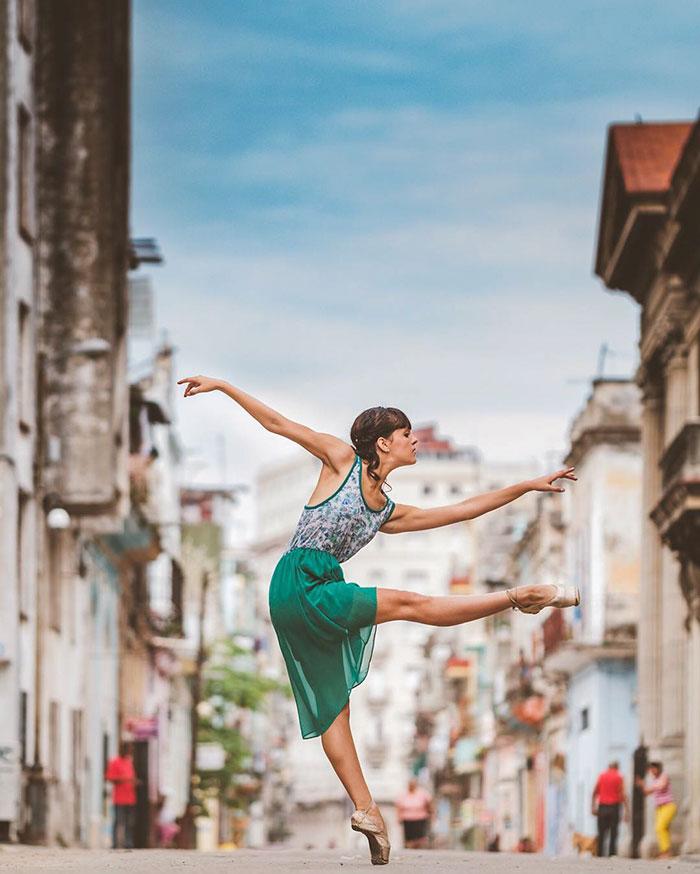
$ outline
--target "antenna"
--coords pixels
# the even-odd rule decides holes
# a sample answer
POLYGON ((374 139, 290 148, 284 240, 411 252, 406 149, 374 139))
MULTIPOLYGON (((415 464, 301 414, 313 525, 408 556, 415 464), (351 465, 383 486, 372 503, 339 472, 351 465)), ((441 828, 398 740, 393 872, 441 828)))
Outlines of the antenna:
POLYGON ((606 359, 610 353, 610 349, 607 342, 603 342, 600 347, 598 355, 597 370, 597 379, 603 378, 604 374, 606 359))

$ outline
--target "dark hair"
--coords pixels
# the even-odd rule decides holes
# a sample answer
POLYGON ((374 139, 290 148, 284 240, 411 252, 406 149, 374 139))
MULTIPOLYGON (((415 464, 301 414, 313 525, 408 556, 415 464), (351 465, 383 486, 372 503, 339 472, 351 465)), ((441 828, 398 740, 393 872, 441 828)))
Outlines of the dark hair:
POLYGON ((648 768, 655 768, 660 773, 662 773, 663 769, 663 764, 659 761, 650 761, 648 764, 648 768))
POLYGON ((350 433, 351 441, 358 455, 364 460, 368 462, 368 476, 379 482, 379 478, 375 472, 379 464, 379 458, 376 447, 376 441, 381 437, 388 438, 394 430, 412 427, 408 417, 400 410, 396 408, 378 406, 366 410, 359 414, 353 423, 350 433))

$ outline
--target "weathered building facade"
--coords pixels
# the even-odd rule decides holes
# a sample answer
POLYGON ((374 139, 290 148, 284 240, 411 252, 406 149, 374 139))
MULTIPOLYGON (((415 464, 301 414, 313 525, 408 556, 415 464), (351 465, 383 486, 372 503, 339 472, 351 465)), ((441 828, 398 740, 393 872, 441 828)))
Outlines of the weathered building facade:
POLYGON ((563 748, 566 779, 566 823, 576 832, 593 835, 597 829, 590 802, 597 775, 616 759, 629 791, 633 783, 633 754, 638 738, 636 655, 641 536, 638 514, 641 493, 640 408, 638 387, 628 379, 599 379, 594 380, 591 394, 570 427, 571 446, 564 464, 575 466, 579 481, 567 493, 566 533, 568 581, 581 589, 582 603, 576 611, 552 612, 545 626, 546 650, 544 662, 546 673, 565 676, 567 723, 563 748))
POLYGON ((2 298, 0 309, 0 466, 2 655, 0 659, 0 838, 34 841, 99 842, 105 830, 104 757, 117 744, 117 572, 98 542, 99 535, 120 525, 128 503, 128 394, 126 372, 126 278, 128 247, 130 3, 61 3, 20 1, 2 4, 0 15, 1 165, 3 171, 0 254, 2 298))
POLYGON ((639 694, 641 735, 651 757, 663 760, 680 808, 674 826, 676 843, 689 851, 700 852, 700 129, 698 122, 614 124, 609 127, 595 271, 609 289, 626 292, 640 304, 640 366, 636 377, 642 392, 642 440, 644 477, 642 505, 643 543, 640 598, 639 655, 639 694))

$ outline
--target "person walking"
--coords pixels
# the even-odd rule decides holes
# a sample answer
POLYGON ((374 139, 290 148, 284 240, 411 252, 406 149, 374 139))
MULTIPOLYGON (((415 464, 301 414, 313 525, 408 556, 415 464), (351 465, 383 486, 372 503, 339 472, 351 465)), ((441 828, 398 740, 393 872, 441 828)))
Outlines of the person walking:
POLYGON ((112 845, 113 849, 121 848, 132 849, 134 845, 133 839, 134 819, 136 800, 136 776, 132 757, 131 746, 125 742, 121 742, 119 749, 119 754, 111 759, 108 763, 105 779, 113 784, 112 792, 113 814, 112 845))
POLYGON ((321 461, 319 478, 289 542, 274 571, 268 597, 271 619, 290 678, 303 738, 321 737, 322 748, 354 805, 350 826, 368 838, 372 864, 388 864, 391 849, 385 822, 365 780, 348 721, 350 691, 367 677, 378 625, 401 619, 434 626, 453 626, 489 616, 509 608, 535 614, 545 607, 571 607, 581 602, 575 587, 533 584, 488 594, 431 596, 397 589, 369 587, 345 580, 341 564, 353 556, 380 531, 390 534, 421 531, 475 519, 532 491, 561 492, 557 479, 576 480, 572 467, 452 504, 428 509, 393 503, 384 490, 387 477, 396 468, 416 464, 417 439, 407 416, 397 408, 378 406, 366 410, 356 417, 350 432, 351 443, 293 421, 224 380, 199 375, 178 379, 186 398, 219 390, 238 404, 267 430, 294 441, 321 461))
POLYGON ((623 806, 625 819, 629 817, 628 801, 624 787, 624 780, 619 771, 619 764, 616 760, 609 763, 608 768, 599 775, 593 791, 592 800, 592 814, 597 817, 598 830, 597 847, 597 855, 601 857, 606 855, 605 851, 606 841, 609 835, 608 857, 617 855, 618 830, 620 821, 620 810, 623 806))
POLYGON ((397 817, 399 822, 403 824, 404 836, 404 844, 406 848, 426 849, 428 845, 428 836, 429 826, 434 813, 432 796, 427 790, 419 786, 415 777, 410 777, 406 792, 399 797, 396 802, 397 817))
POLYGON ((655 824, 659 853, 658 858, 665 859, 671 857, 671 848, 670 825, 676 814, 677 809, 670 786, 669 774, 663 772, 663 764, 659 761, 653 761, 648 764, 648 770, 652 777, 652 781, 648 787, 642 777, 638 777, 636 783, 645 795, 653 795, 655 807, 655 824))

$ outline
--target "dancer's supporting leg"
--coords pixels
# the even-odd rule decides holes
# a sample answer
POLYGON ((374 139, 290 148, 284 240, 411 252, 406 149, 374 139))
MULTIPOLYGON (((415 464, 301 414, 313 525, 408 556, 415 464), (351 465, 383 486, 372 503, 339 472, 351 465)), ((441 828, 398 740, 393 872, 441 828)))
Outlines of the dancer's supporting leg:
POLYGON ((350 727, 348 703, 321 737, 323 749, 331 764, 354 804, 356 809, 366 809, 373 800, 365 780, 357 754, 350 727))
MULTIPOLYGON (((377 605, 376 624, 396 620, 406 620, 436 626, 453 626, 489 616, 512 607, 512 603, 505 591, 478 595, 458 596, 430 596, 402 590, 377 588, 377 605)), ((517 593, 518 603, 528 607, 546 603, 553 595, 554 587, 549 585, 518 586, 517 593)))

